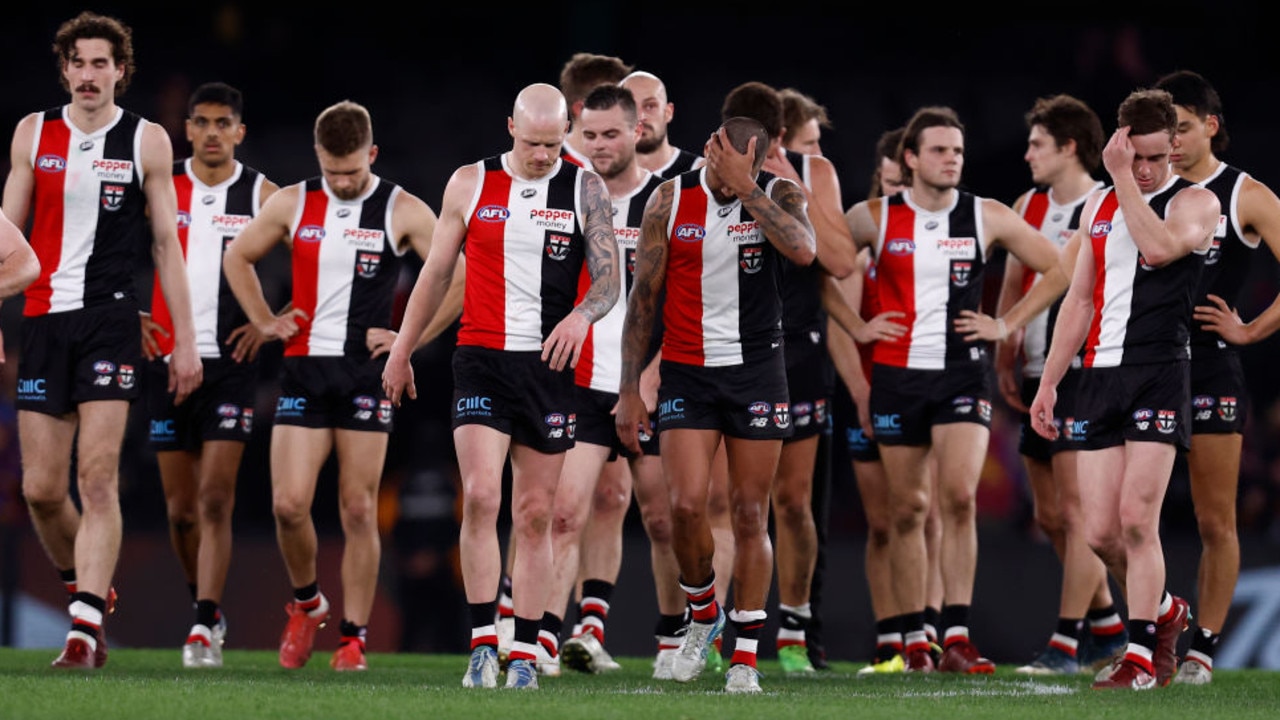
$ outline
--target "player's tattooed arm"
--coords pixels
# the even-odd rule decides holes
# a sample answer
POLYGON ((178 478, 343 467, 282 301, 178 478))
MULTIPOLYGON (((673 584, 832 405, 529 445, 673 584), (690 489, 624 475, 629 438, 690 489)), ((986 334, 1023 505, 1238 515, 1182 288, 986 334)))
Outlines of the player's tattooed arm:
POLYGON ((669 250, 668 226, 674 200, 674 182, 668 181, 660 185, 649 197, 644 213, 636 254, 636 266, 623 327, 622 350, 622 383, 624 387, 637 388, 652 333, 658 301, 664 286, 669 250))
POLYGON ((741 201, 760 224, 765 235, 778 251, 797 265, 809 265, 816 255, 816 235, 808 216, 806 196, 799 186, 789 180, 779 179, 774 184, 770 197, 757 187, 741 201))
POLYGON ((618 300, 621 289, 620 271, 617 243, 615 239, 612 218, 612 205, 606 188, 601 178, 593 172, 584 172, 581 203, 586 210, 584 229, 587 268, 591 281, 591 286, 575 310, 594 323, 606 314, 618 300))

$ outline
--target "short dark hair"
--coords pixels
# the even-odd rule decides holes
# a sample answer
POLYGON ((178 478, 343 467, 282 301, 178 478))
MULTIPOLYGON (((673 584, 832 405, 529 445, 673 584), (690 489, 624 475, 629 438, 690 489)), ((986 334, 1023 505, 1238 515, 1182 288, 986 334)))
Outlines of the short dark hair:
POLYGON ((869 199, 882 196, 881 187, 882 180, 881 173, 882 160, 887 159, 901 165, 900 152, 900 147, 905 130, 904 126, 883 132, 875 145, 875 164, 871 179, 871 186, 869 192, 869 199))
POLYGON ((790 142, 803 125, 812 120, 817 120, 819 128, 828 128, 832 127, 826 108, 811 97, 793 88, 784 88, 778 91, 784 107, 783 117, 785 132, 783 139, 784 143, 790 142))
POLYGON ((1139 89, 1131 93, 1121 104, 1118 111, 1118 125, 1130 127, 1130 135, 1134 136, 1165 132, 1172 138, 1177 134, 1177 116, 1171 95, 1166 90, 1152 89, 1139 89))
POLYGON ((721 109, 722 122, 735 117, 753 118, 763 126, 770 139, 781 136, 784 126, 784 110, 782 98, 776 89, 762 82, 749 81, 739 85, 730 91, 726 96, 721 109))
POLYGON ((754 151, 753 168, 758 169, 763 163, 767 154, 771 137, 762 123, 753 118, 742 116, 735 116, 725 120, 722 124, 730 143, 737 152, 745 154, 748 150, 749 141, 752 137, 756 137, 756 146, 754 151))
POLYGON ((1042 126, 1053 138, 1056 145, 1060 148, 1073 139, 1076 144, 1076 154, 1083 167, 1092 174, 1101 164, 1101 151, 1106 141, 1100 119, 1092 109, 1082 101, 1070 95, 1059 94, 1049 97, 1039 98, 1025 116, 1026 125, 1029 129, 1036 125, 1042 126))
POLYGON ((1216 89, 1201 74, 1188 70, 1178 70, 1164 76, 1157 81, 1154 87, 1168 92, 1171 96, 1174 104, 1184 108, 1202 120, 1210 116, 1216 116, 1218 123, 1218 131, 1211 140, 1211 150, 1216 154, 1223 152, 1229 147, 1229 139, 1221 101, 1216 89))
POLYGON ((583 101, 594 88, 602 84, 616 84, 633 71, 633 66, 627 64, 617 57, 586 52, 577 52, 563 65, 559 79, 560 89, 572 114, 574 105, 578 102, 583 101))
POLYGON ((620 106, 629 123, 635 123, 638 119, 638 112, 633 94, 629 89, 616 85, 610 84, 608 85, 599 85, 587 95, 583 107, 595 111, 604 111, 620 106))
POLYGON ((188 101, 188 115, 194 115, 196 105, 208 103, 230 106, 233 115, 239 118, 243 118, 243 96, 239 90, 223 82, 214 81, 202 84, 193 91, 188 101))
POLYGON ((944 106, 927 106, 918 109, 904 127, 902 140, 900 144, 897 158, 903 174, 903 183, 910 185, 914 175, 904 159, 906 150, 910 150, 918 155, 920 138, 924 130, 934 127, 952 127, 964 132, 964 127, 957 114, 952 108, 944 106))
POLYGON ((60 81, 66 91, 71 89, 62 73, 64 66, 74 58, 76 41, 84 39, 101 39, 111 43, 113 62, 124 70, 120 79, 115 85, 116 96, 124 94, 134 73, 134 54, 131 28, 116 18, 97 14, 89 11, 84 11, 75 17, 62 23, 55 35, 52 48, 58 63, 60 81))
POLYGON ((316 144, 335 157, 345 156, 370 146, 372 142, 371 118, 366 108, 347 99, 325 109, 317 118, 314 132, 316 144))

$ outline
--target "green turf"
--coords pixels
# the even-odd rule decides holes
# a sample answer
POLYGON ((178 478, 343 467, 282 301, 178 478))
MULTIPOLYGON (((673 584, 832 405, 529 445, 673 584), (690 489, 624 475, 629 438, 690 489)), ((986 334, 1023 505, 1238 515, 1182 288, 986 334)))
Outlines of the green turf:
POLYGON ((227 650, 222 670, 183 671, 178 648, 159 650, 114 650, 105 669, 89 673, 51 670, 48 666, 57 650, 0 650, 0 718, 75 720, 237 718, 376 720, 469 718, 554 719, 652 718, 656 720, 764 718, 775 720, 813 720, 820 718, 963 720, 970 718, 1092 720, 1099 717, 1147 720, 1280 717, 1280 673, 1256 670, 1219 671, 1209 687, 1176 686, 1144 692, 1091 690, 1089 676, 1031 680, 1013 674, 1011 667, 1002 667, 994 677, 904 676, 857 677, 855 664, 835 663, 831 671, 800 678, 783 677, 774 660, 762 663, 764 695, 744 697, 723 694, 723 677, 707 674, 689 685, 652 681, 649 658, 620 658, 623 670, 606 676, 584 676, 567 669, 560 678, 540 678, 541 691, 465 690, 459 685, 467 661, 463 655, 372 654, 368 673, 336 673, 328 668, 328 654, 317 653, 306 669, 288 672, 277 665, 275 652, 227 650))

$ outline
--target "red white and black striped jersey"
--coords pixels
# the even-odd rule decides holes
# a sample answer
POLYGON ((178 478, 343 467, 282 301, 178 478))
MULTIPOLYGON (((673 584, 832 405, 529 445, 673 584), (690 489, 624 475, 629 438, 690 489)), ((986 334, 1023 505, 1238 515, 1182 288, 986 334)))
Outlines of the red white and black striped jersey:
MULTIPOLYGON (((622 332, 628 298, 634 282, 635 260, 646 203, 650 195, 663 181, 657 174, 647 173, 646 180, 625 197, 612 199, 614 236, 616 240, 623 273, 623 295, 605 315, 590 326, 575 371, 575 382, 580 386, 611 393, 618 393, 620 389, 622 332)), ((590 286, 589 274, 584 266, 579 287, 579 302, 590 286)))
MULTIPOLYGON (((1053 200, 1048 186, 1039 186, 1031 192, 1022 210, 1022 216, 1030 224, 1036 228, 1060 250, 1068 241, 1080 224, 1080 217, 1088 197, 1104 185, 1097 181, 1085 194, 1069 203, 1059 204, 1053 200)), ((1023 373, 1025 377, 1038 377, 1042 375, 1047 352, 1062 299, 1061 297, 1026 324, 1024 329, 1023 352, 1024 356, 1023 373)), ((1044 276, 1024 265, 1022 280, 1023 295, 1044 276)))
MULTIPOLYGON (((1242 290, 1246 285, 1249 267, 1259 243, 1250 241, 1243 230, 1238 213, 1239 193, 1248 173, 1221 162, 1216 171, 1199 185, 1214 192, 1220 201, 1221 213, 1210 249, 1205 257, 1203 272, 1194 296, 1196 305, 1209 305, 1207 294, 1213 294, 1222 298, 1230 307, 1236 307, 1242 290)), ((1229 345, 1215 332, 1203 330, 1199 323, 1192 323, 1190 331, 1193 360, 1221 353, 1237 352, 1234 346, 1229 345)))
MULTIPOLYGON (((1111 367, 1176 361, 1190 358, 1188 327, 1191 321, 1193 293, 1204 264, 1204 253, 1194 252, 1158 269, 1146 263, 1133 240, 1113 189, 1109 188, 1091 217, 1081 219, 1087 224, 1095 265, 1095 284, 1093 292, 1093 314, 1083 349, 1083 367, 1111 367)), ((1163 218, 1169 201, 1176 193, 1193 184, 1175 175, 1162 188, 1144 196, 1157 215, 1163 218)))
POLYGON ((467 227, 464 248, 466 263, 464 303, 457 345, 515 351, 539 351, 544 340, 574 306, 585 256, 585 245, 579 203, 583 173, 580 167, 562 159, 547 175, 535 180, 525 180, 511 173, 506 154, 478 161, 479 181, 467 213, 467 227))
MULTIPOLYGON (((765 236, 757 221, 737 198, 725 205, 719 204, 706 184, 704 168, 675 177, 674 201, 668 226, 669 245, 665 286, 663 359, 696 366, 728 366, 751 362, 782 346, 779 254, 765 236)), ((777 177, 762 171, 755 182, 768 195, 777 177)))
MULTIPOLYGON (((229 178, 215 186, 204 185, 192 171, 191 158, 175 163, 174 180, 178 206, 177 215, 178 235, 185 261, 198 352, 202 358, 221 358, 225 342, 231 331, 247 322, 247 318, 225 279, 222 260, 225 249, 256 214, 261 204, 261 190, 264 178, 258 171, 235 160, 235 169, 229 178)), ((156 337, 164 355, 173 351, 173 325, 157 271, 154 275, 151 305, 152 319, 170 334, 156 337)))
POLYGON ((942 370, 954 363, 972 362, 985 357, 985 341, 966 342, 953 325, 961 310, 978 310, 981 303, 987 244, 982 224, 981 198, 965 191, 955 191, 952 205, 939 211, 927 211, 912 203, 910 188, 883 199, 876 247, 877 283, 880 311, 901 311, 904 316, 896 320, 909 328, 900 338, 877 341, 873 353, 874 362, 889 366, 928 370, 942 370))
MULTIPOLYGON (((825 344, 827 329, 827 313, 823 305, 821 293, 823 274, 820 264, 816 262, 802 267, 782 257, 780 263, 782 281, 783 319, 784 336, 788 346, 825 344)), ((795 168, 803 184, 811 189, 810 156, 789 150, 785 152, 787 161, 795 168)))
POLYGON ((114 121, 91 133, 81 132, 70 120, 67 106, 46 110, 35 132, 30 157, 34 178, 33 214, 29 241, 41 265, 40 275, 25 291, 24 316, 37 316, 96 306, 135 297, 133 273, 138 256, 150 243, 151 235, 147 226, 141 144, 144 121, 137 115, 119 108, 114 121))
POLYGON ((365 335, 370 327, 391 328, 395 289, 402 255, 392 231, 394 200, 401 191, 400 187, 375 175, 362 197, 345 201, 332 194, 321 176, 303 182, 296 214, 290 226, 292 241, 292 305, 311 317, 285 345, 285 356, 344 356, 352 358, 369 358, 365 335))

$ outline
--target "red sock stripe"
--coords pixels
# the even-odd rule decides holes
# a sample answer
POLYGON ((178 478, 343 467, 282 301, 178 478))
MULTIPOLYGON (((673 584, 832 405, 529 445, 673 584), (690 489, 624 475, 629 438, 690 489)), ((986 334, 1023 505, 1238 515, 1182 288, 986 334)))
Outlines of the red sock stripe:
POLYGON ((580 607, 581 613, 585 616, 591 614, 597 615, 602 618, 607 618, 608 612, 608 606, 599 601, 591 600, 584 600, 580 607))
POLYGON ((730 661, 731 666, 741 664, 747 665, 753 668, 757 667, 757 654, 735 649, 730 661))
POLYGON ((1050 647, 1056 648, 1065 653, 1073 657, 1076 657, 1076 647, 1069 646, 1065 644, 1052 640, 1048 643, 1050 647))
POLYGON ((555 642, 547 638, 539 637, 538 641, 548 653, 550 657, 555 658, 558 654, 558 647, 555 642))
POLYGON ((498 639, 496 634, 484 635, 472 638, 471 643, 471 650, 474 650, 479 647, 487 645, 496 649, 498 644, 498 639))
POLYGON ((806 644, 804 640, 784 639, 778 638, 776 646, 780 649, 784 647, 796 645, 804 646, 806 644))
POLYGON ((534 654, 525 651, 513 650, 509 654, 509 660, 526 660, 533 661, 535 658, 534 654))
POLYGON ((713 600, 709 603, 702 606, 692 605, 692 620, 702 623, 714 623, 720 608, 714 600, 714 594, 712 594, 713 600))
POLYGON ((904 649, 908 652, 923 650, 927 652, 929 649, 929 642, 926 640, 922 642, 913 642, 906 645, 904 649))

